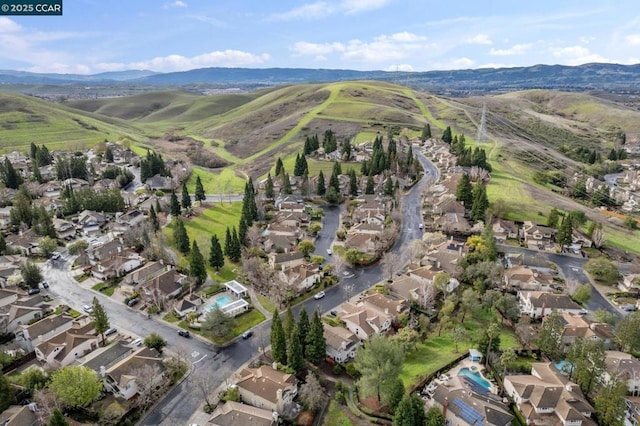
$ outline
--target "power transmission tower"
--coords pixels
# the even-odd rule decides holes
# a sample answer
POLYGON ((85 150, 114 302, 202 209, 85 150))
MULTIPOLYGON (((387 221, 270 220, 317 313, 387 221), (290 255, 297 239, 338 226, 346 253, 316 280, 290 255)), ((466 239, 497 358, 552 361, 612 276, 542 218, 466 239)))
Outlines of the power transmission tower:
POLYGON ((476 137, 476 141, 479 142, 486 142, 487 140, 486 125, 486 104, 483 104, 482 112, 480 121, 480 125, 479 125, 476 137))

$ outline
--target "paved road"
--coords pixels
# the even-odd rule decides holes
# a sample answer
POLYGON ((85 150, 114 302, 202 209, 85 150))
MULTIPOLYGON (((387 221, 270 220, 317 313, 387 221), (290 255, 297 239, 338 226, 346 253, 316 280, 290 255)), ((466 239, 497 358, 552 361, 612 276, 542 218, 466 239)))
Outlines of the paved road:
MULTIPOLYGON (((140 424, 145 425, 166 425, 185 424, 196 410, 203 404, 203 395, 195 383, 201 372, 208 372, 212 389, 222 384, 229 375, 259 353, 259 348, 269 345, 270 321, 264 322, 254 329, 254 336, 247 340, 239 340, 224 348, 202 341, 197 338, 186 339, 177 335, 177 329, 165 323, 150 319, 138 311, 76 284, 69 274, 67 261, 63 261, 45 267, 45 276, 51 285, 50 291, 75 309, 81 311, 84 304, 90 304, 94 296, 98 297, 109 315, 112 325, 123 331, 128 331, 142 337, 154 332, 163 336, 168 342, 168 349, 183 354, 194 363, 195 371, 187 379, 169 393, 147 416, 140 424)), ((366 268, 348 269, 355 275, 350 278, 343 278, 340 284, 327 290, 325 298, 319 300, 311 299, 295 307, 295 314, 303 305, 309 313, 317 309, 321 312, 329 311, 344 302, 348 295, 352 296, 379 282, 382 278, 381 266, 377 264, 366 268)), ((410 190, 403 200, 403 230, 397 242, 392 250, 399 254, 408 241, 420 238, 423 232, 418 226, 421 221, 421 206, 422 194, 431 177, 437 177, 438 170, 419 153, 418 158, 428 172, 423 179, 410 190)), ((344 207, 326 207, 321 234, 316 241, 316 253, 326 255, 339 224, 339 215, 344 207)))

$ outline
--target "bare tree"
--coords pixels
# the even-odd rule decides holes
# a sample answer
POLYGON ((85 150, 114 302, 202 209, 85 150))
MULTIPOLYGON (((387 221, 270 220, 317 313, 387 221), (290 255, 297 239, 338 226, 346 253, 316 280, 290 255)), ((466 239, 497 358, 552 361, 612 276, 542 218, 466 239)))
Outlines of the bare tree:
POLYGON ((214 409, 215 403, 211 398, 217 387, 217 376, 228 376, 231 372, 230 368, 225 366, 217 369, 215 371, 210 369, 199 369, 194 376, 193 380, 198 389, 202 392, 202 395, 205 402, 205 411, 209 412, 214 409))
POLYGON ((428 309, 432 307, 434 303, 436 293, 435 288, 432 281, 424 280, 418 294, 418 299, 417 301, 420 307, 424 309, 428 309))
POLYGON ((41 424, 48 424, 49 419, 53 412, 57 409, 61 410, 61 406, 56 399, 54 392, 47 388, 39 389, 34 391, 33 395, 33 399, 36 404, 38 409, 36 413, 41 424))
POLYGON ((422 239, 427 246, 428 248, 432 248, 433 246, 441 243, 447 240, 447 236, 444 233, 440 232, 429 232, 424 234, 422 239))
POLYGON ((346 299, 348 302, 352 295, 355 289, 355 285, 352 283, 350 284, 346 284, 342 285, 342 287, 344 291, 346 296, 346 299))
POLYGON ((380 246, 382 249, 386 249, 390 247, 392 243, 396 238, 399 232, 399 222, 395 222, 385 227, 380 236, 380 246))
POLYGON ((131 375, 136 376, 136 383, 138 386, 138 395, 135 400, 134 404, 138 407, 145 408, 150 406, 164 391, 168 385, 168 381, 157 364, 147 364, 132 371, 131 375))
POLYGON ((594 229, 592 234, 591 237, 594 247, 598 249, 602 247, 604 245, 605 241, 605 234, 603 230, 603 229, 598 227, 594 229))
POLYGON ((260 229, 257 225, 253 224, 247 231, 247 240, 249 244, 249 247, 257 247, 259 244, 262 237, 260 229))
POLYGON ((337 256, 333 257, 332 262, 334 270, 334 274, 340 279, 347 265, 345 259, 341 256, 337 256))
POLYGON ((269 285, 268 295, 272 302, 274 302, 279 308, 283 308, 286 304, 293 288, 290 282, 281 278, 281 274, 274 274, 272 278, 270 286, 269 285))
POLYGON ((577 290, 580 285, 580 284, 577 280, 573 279, 567 279, 565 282, 565 290, 566 288, 568 294, 571 295, 577 290))
POLYGON ((299 395, 301 399, 310 410, 316 411, 324 405, 327 397, 326 392, 313 372, 309 372, 305 379, 305 383, 301 385, 299 395))
POLYGON ((427 247, 424 241, 419 239, 415 239, 408 244, 403 252, 403 256, 410 262, 415 262, 422 258, 427 252, 427 247))
POLYGON ((386 252, 383 256, 381 260, 381 264, 384 275, 388 277, 388 281, 392 281, 394 273, 399 270, 402 264, 402 260, 399 255, 393 252, 386 252))

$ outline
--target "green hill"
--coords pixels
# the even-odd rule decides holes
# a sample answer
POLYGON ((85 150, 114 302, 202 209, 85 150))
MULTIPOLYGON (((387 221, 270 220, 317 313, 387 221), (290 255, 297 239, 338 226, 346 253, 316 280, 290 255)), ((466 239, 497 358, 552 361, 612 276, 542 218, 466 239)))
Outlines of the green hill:
POLYGON ((0 93, 0 149, 4 152, 15 150, 25 150, 32 141, 38 144, 46 144, 52 149, 79 149, 84 146, 90 146, 106 139, 111 140, 118 140, 125 137, 138 142, 144 138, 140 130, 127 122, 77 110, 60 104, 56 104, 21 95, 0 93))

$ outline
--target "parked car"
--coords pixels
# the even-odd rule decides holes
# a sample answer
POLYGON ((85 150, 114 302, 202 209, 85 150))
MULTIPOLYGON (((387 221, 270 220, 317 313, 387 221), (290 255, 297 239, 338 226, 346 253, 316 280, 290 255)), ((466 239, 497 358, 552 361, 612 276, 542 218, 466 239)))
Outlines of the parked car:
POLYGON ((44 281, 42 284, 43 288, 48 289, 49 287, 49 286, 48 282, 44 281))
POLYGON ((108 336, 117 332, 117 329, 112 327, 112 328, 107 329, 104 333, 105 336, 108 336))
POLYGON ((323 291, 321 291, 319 292, 314 295, 314 299, 318 300, 324 297, 325 297, 325 292, 323 291))
POLYGON ((40 289, 38 288, 32 288, 28 290, 28 295, 34 295, 40 293, 40 289))
POLYGON ((330 315, 336 317, 338 314, 337 310, 331 310, 330 313, 330 315))
POLYGON ((253 336, 253 331, 251 330, 247 330, 241 335, 242 339, 248 339, 253 336))
POLYGON ((327 253, 328 255, 332 255, 333 253, 331 249, 327 249, 327 253))
POLYGON ((143 339, 139 338, 131 342, 131 345, 135 346, 139 346, 143 343, 143 339))
POLYGON ((90 305, 84 305, 83 308, 84 311, 89 314, 93 313, 93 307, 90 305))
POLYGON ((56 260, 60 258, 61 256, 62 255, 58 252, 53 252, 51 256, 51 259, 56 260))
POLYGON ((139 299, 137 298, 131 298, 127 303, 127 305, 131 307, 137 305, 135 304, 139 303, 139 299))
POLYGON ((188 330, 184 330, 180 329, 182 330, 178 330, 178 334, 181 336, 186 338, 190 338, 190 332, 188 330))

